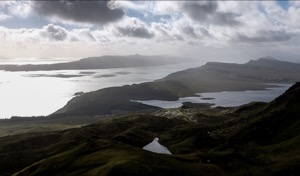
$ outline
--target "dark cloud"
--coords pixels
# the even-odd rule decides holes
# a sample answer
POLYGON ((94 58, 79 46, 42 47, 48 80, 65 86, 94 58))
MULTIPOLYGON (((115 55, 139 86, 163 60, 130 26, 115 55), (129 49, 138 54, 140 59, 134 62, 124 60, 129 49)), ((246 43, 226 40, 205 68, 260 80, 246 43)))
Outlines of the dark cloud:
POLYGON ((193 19, 197 21, 206 21, 209 17, 211 14, 215 13, 218 6, 216 2, 199 2, 201 3, 195 2, 184 2, 182 6, 183 10, 193 19))
POLYGON ((240 22, 235 19, 236 15, 234 13, 228 12, 226 13, 222 12, 218 12, 214 17, 213 19, 214 23, 222 26, 235 26, 241 24, 240 22))
POLYGON ((211 38, 211 35, 207 29, 203 28, 200 29, 202 35, 205 36, 210 36, 211 38))
POLYGON ((191 26, 185 26, 183 29, 183 33, 184 33, 189 36, 193 38, 198 38, 198 36, 195 32, 195 29, 191 26))
POLYGON ((123 28, 119 27, 117 28, 120 33, 125 36, 140 38, 147 38, 149 39, 154 37, 154 33, 150 32, 149 30, 144 27, 140 26, 142 27, 127 27, 123 28))
POLYGON ((217 12, 218 6, 217 2, 213 1, 201 1, 199 2, 187 2, 183 3, 181 7, 184 12, 188 14, 189 17, 193 20, 201 23, 205 23, 218 25, 223 26, 231 26, 238 25, 241 23, 235 19, 235 14, 230 12, 217 12))
POLYGON ((99 24, 104 24, 116 21, 120 19, 124 16, 124 11, 119 8, 114 8, 110 6, 110 2, 106 0, 106 1, 79 0, 78 0, 55 0, 51 1, 33 1, 32 8, 35 12, 41 15, 48 17, 55 17, 76 22, 84 23, 99 24))
POLYGON ((68 32, 63 28, 59 26, 56 26, 52 24, 48 24, 50 25, 45 26, 40 33, 41 36, 49 39, 55 41, 64 41, 68 36, 68 32))
POLYGON ((237 35, 236 40, 238 41, 250 43, 248 42, 258 42, 256 43, 265 42, 279 42, 286 41, 290 40, 293 36, 293 34, 285 31, 280 31, 268 30, 270 31, 265 30, 261 30, 254 36, 249 37, 249 36, 242 34, 237 35))
POLYGON ((188 36, 193 39, 199 39, 205 37, 212 37, 209 33, 209 32, 207 29, 203 28, 194 28, 193 26, 187 25, 188 26, 184 26, 182 30, 182 32, 188 36))

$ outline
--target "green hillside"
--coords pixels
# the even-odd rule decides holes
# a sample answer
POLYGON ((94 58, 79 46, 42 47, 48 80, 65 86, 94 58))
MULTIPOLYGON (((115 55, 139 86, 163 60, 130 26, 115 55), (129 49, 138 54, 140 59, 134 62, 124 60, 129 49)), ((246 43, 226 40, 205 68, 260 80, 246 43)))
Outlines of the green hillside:
POLYGON ((75 129, 51 132, 28 133, 0 138, 0 175, 107 175, 111 176, 118 175, 243 175, 295 175, 299 173, 300 155, 299 117, 300 113, 300 83, 297 83, 282 95, 268 104, 258 103, 253 103, 236 108, 181 108, 169 110, 160 110, 151 114, 136 114, 113 118, 99 123, 75 129), (152 141, 154 137, 160 137, 160 143, 167 147, 174 155, 157 154, 142 150, 142 147, 152 141))

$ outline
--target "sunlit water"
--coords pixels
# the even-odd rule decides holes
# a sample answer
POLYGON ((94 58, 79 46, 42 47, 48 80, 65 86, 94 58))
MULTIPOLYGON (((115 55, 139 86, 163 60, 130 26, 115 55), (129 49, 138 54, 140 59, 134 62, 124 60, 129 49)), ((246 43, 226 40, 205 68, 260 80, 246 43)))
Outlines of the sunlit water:
POLYGON ((189 63, 187 64, 183 64, 163 66, 153 67, 124 68, 89 70, 76 70, 46 71, 24 72, 10 72, 0 71, 0 118, 8 118, 12 116, 32 116, 49 115, 62 107, 73 97, 74 93, 82 91, 85 92, 94 91, 102 88, 151 81, 161 78, 171 73, 189 68, 201 66, 201 63, 189 63))
POLYGON ((269 102, 271 101, 286 91, 291 85, 292 84, 278 84, 279 87, 269 88, 265 90, 249 91, 251 90, 243 91, 226 91, 222 92, 198 93, 199 97, 187 97, 181 98, 177 101, 165 101, 157 100, 141 101, 137 101, 145 104, 155 106, 163 108, 176 108, 182 106, 183 101, 184 102, 201 103, 207 103, 214 104, 213 107, 219 106, 226 107, 238 106, 249 103, 254 101, 269 102))

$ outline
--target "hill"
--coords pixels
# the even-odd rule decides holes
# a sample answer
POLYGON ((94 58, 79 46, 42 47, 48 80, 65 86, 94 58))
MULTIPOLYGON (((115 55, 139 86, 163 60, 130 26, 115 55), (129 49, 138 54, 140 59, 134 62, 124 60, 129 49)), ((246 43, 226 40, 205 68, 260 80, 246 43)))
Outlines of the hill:
POLYGON ((193 68, 173 73, 158 81, 129 85, 118 87, 108 88, 84 94, 69 101, 67 105, 53 114, 54 115, 65 114, 74 115, 78 114, 82 115, 86 114, 91 115, 104 115, 119 114, 123 112, 136 112, 142 105, 145 111, 148 107, 137 102, 133 102, 130 100, 177 100, 181 97, 192 96, 197 96, 196 93, 211 92, 228 91, 260 90, 277 85, 273 84, 284 83, 294 83, 300 79, 300 64, 268 59, 258 59, 260 60, 250 62, 243 64, 217 63, 207 63, 207 64, 197 68, 193 68), (282 65, 284 69, 279 66, 282 65))
POLYGON ((133 114, 103 121, 99 123, 79 128, 53 132, 30 133, 4 137, 0 138, 0 175, 107 175, 111 176, 120 175, 209 175, 298 175, 300 166, 300 139, 299 127, 300 101, 300 83, 297 83, 282 95, 271 102, 266 104, 260 103, 254 103, 234 108, 181 108, 170 110, 163 110, 150 114, 133 114), (161 144, 167 147, 173 155, 157 154, 142 150, 142 147, 152 141, 155 137, 159 137, 161 144))
POLYGON ((210 62, 203 66, 202 67, 194 68, 173 73, 158 81, 177 81, 183 84, 187 85, 195 92, 210 92, 219 91, 252 90, 259 89, 263 88, 262 83, 294 83, 300 79, 300 64, 276 60, 270 59, 263 58, 256 60, 252 60, 247 63, 243 64, 224 63, 210 62))
POLYGON ((176 64, 185 62, 189 62, 191 60, 176 57, 168 56, 154 56, 132 55, 128 56, 111 56, 93 57, 85 58, 77 61, 62 63, 50 64, 30 65, 32 64, 22 65, 0 65, 0 70, 11 71, 40 71, 61 70, 74 70, 97 69, 119 68, 136 67, 144 67, 176 64))

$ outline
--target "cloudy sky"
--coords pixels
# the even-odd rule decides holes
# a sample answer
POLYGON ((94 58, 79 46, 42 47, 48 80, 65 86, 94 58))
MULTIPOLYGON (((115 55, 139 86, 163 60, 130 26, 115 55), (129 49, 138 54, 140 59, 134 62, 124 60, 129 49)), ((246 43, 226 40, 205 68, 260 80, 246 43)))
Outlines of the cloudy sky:
POLYGON ((201 60, 207 60, 244 62, 250 59, 256 59, 262 56, 273 56, 280 59, 300 61, 300 1, 103 1, 73 0, 51 1, 23 1, 0 1, 0 60, 7 60, 13 58, 63 58, 76 59, 91 56, 141 54, 167 54, 193 58, 201 60))

